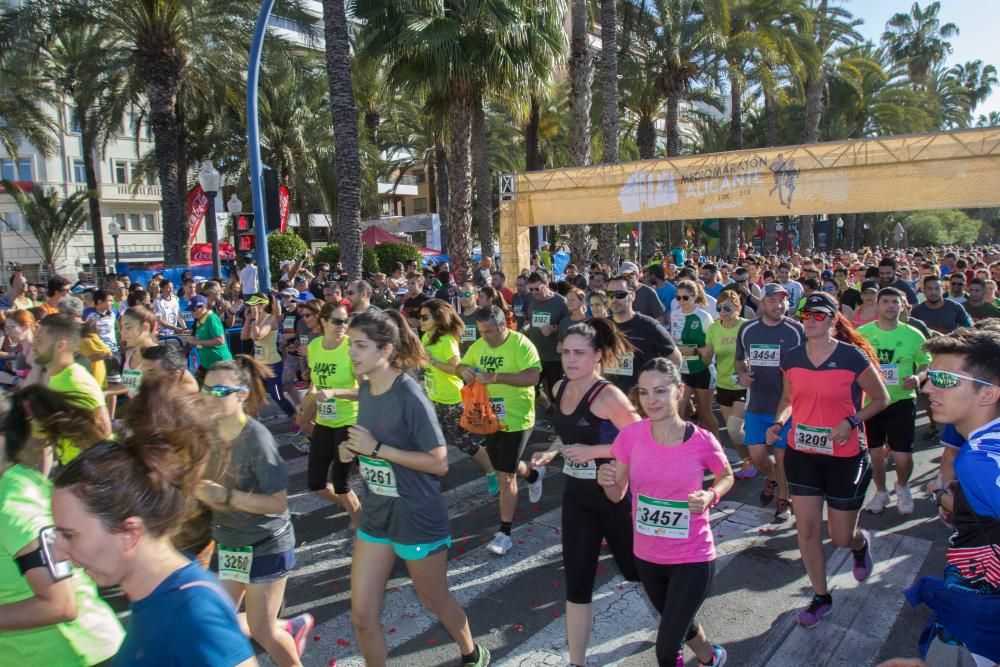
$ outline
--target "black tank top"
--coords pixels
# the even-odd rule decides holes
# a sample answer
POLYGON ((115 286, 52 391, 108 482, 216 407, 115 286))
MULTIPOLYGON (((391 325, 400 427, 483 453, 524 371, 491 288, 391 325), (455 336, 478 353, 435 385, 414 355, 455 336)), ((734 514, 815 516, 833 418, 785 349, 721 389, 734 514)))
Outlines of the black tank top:
MULTIPOLYGON (((612 383, 604 379, 598 379, 586 392, 571 414, 563 414, 561 406, 561 399, 568 383, 565 379, 560 385, 556 398, 556 407, 552 421, 555 432, 564 444, 603 445, 611 444, 619 432, 611 421, 595 416, 591 411, 591 403, 604 388, 612 383)), ((603 490, 594 479, 583 479, 567 475, 566 491, 575 495, 578 499, 595 503, 599 503, 607 500, 603 490)), ((595 459, 596 467, 608 462, 612 459, 595 459)))

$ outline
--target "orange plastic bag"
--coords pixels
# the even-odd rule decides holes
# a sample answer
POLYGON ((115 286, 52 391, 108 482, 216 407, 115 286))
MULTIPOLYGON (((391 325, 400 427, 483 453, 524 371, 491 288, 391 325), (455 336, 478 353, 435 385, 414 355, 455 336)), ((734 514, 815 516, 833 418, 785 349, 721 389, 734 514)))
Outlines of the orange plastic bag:
POLYGON ((463 411, 460 421, 460 426, 470 433, 480 435, 487 435, 498 432, 502 427, 492 407, 486 385, 474 380, 461 389, 461 393, 463 401, 463 411))

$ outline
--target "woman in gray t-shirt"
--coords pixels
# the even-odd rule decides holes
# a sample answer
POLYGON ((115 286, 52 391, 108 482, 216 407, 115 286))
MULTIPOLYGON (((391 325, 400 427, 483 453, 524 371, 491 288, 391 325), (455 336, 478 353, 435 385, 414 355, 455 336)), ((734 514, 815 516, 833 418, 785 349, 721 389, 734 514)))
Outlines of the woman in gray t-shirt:
POLYGON ((447 587, 448 548, 451 542, 447 509, 441 496, 439 479, 448 469, 445 439, 430 401, 407 371, 421 367, 426 360, 423 346, 399 311, 367 312, 355 316, 350 323, 351 355, 356 377, 368 376, 359 389, 357 425, 351 427, 348 441, 341 445, 340 460, 349 461, 357 454, 367 493, 362 505, 361 518, 352 560, 352 612, 357 640, 367 664, 386 664, 387 648, 379 621, 386 585, 397 557, 404 559, 420 599, 436 615, 456 642, 465 664, 486 665, 489 661, 489 651, 473 643, 466 615, 447 587))

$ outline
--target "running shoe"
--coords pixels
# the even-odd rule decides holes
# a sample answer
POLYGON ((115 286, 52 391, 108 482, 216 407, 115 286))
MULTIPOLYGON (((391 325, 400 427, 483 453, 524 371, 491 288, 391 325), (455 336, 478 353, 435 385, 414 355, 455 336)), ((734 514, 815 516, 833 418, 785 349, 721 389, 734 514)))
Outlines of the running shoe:
POLYGON ((774 517, 774 523, 783 523, 789 520, 792 515, 792 508, 790 500, 778 498, 776 502, 776 511, 774 517))
POLYGON ((774 499, 778 486, 776 481, 768 479, 766 479, 762 490, 760 494, 760 500, 761 506, 768 506, 774 499))
POLYGON ((302 435, 298 435, 291 443, 294 448, 303 454, 308 454, 310 450, 310 440, 306 437, 302 435))
POLYGON ((740 479, 753 479, 757 474, 757 470, 749 459, 744 459, 740 469, 734 473, 735 478, 740 479))
POLYGON ((866 541, 866 545, 862 554, 859 555, 857 552, 853 552, 854 559, 853 572, 854 577, 857 581, 862 582, 866 580, 870 575, 873 569, 873 559, 871 549, 871 534, 866 530, 859 530, 866 541))
POLYGON ((895 488, 897 499, 897 508, 900 514, 904 516, 910 515, 914 510, 914 504, 909 486, 896 484, 895 488))
POLYGON ((711 663, 702 663, 698 662, 706 667, 723 667, 727 661, 727 652, 723 646, 712 644, 713 658, 711 663))
POLYGON ((488 488, 488 493, 491 495, 497 495, 499 492, 499 484, 496 472, 486 473, 487 486, 488 488))
POLYGON ((543 488, 542 483, 546 470, 544 466, 539 468, 535 468, 538 474, 536 481, 532 483, 528 483, 529 499, 530 503, 537 503, 541 501, 543 488))
POLYGON ((489 665, 491 660, 491 655, 488 649, 484 646, 476 644, 476 648, 478 649, 478 657, 476 661, 472 663, 465 663, 462 667, 485 667, 489 665))
POLYGON ((294 617, 287 621, 285 629, 293 638, 298 656, 302 656, 307 646, 308 637, 315 624, 315 620, 311 614, 305 613, 294 617))
POLYGON ((487 550, 497 555, 502 556, 506 554, 512 547, 512 540, 510 536, 502 532, 498 531, 487 546, 487 550))
POLYGON ((875 495, 868 503, 865 508, 869 513, 876 514, 881 514, 889 503, 890 495, 888 491, 876 491, 875 495))
POLYGON ((822 620, 832 609, 832 599, 829 595, 823 596, 815 594, 807 607, 798 613, 797 622, 805 628, 812 628, 818 625, 822 620))

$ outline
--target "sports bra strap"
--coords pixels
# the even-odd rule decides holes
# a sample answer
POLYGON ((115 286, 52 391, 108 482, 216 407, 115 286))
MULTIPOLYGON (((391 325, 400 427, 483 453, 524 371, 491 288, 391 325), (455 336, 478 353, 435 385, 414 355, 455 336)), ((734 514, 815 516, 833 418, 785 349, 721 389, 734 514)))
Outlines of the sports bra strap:
POLYGON ((601 378, 591 386, 581 401, 581 403, 586 402, 588 409, 596 399, 601 391, 606 387, 612 383, 604 378, 601 378))

